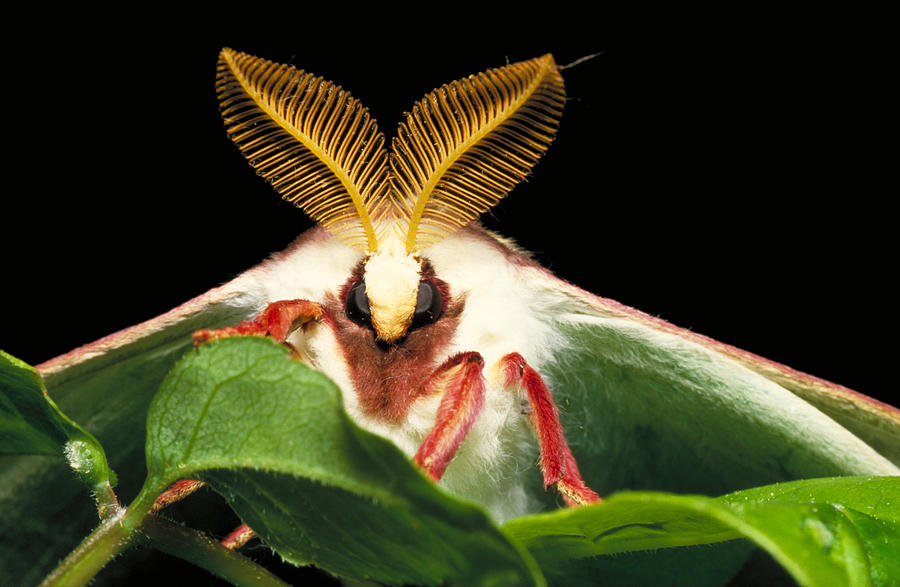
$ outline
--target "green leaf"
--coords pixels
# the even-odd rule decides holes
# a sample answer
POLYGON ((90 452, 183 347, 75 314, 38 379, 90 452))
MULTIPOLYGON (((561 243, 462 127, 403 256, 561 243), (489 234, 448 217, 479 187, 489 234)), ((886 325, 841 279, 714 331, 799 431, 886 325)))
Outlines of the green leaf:
POLYGON ((172 482, 183 477, 201 477, 226 497, 239 516, 285 559, 298 565, 314 564, 341 576, 392 583, 437 584, 540 584, 543 580, 529 555, 496 528, 485 513, 438 490, 394 445, 357 427, 344 412, 339 390, 326 377, 291 359, 287 349, 263 338, 229 338, 204 345, 189 355, 170 373, 153 401, 148 417, 147 459, 150 477, 139 501, 146 502, 172 482))
POLYGON ((615 494, 604 503, 593 506, 530 516, 508 522, 504 528, 509 534, 523 542, 552 582, 575 583, 574 577, 585 576, 584 567, 597 567, 596 557, 617 553, 693 545, 743 538, 748 538, 768 551, 801 585, 890 585, 899 579, 897 547, 900 542, 900 478, 892 477, 819 479, 780 484, 738 492, 719 498, 638 492, 615 494))
POLYGON ((848 584, 860 584, 891 585, 900 580, 900 477, 862 477, 804 480, 741 491, 719 498, 748 523, 753 525, 766 536, 778 534, 778 544, 770 548, 761 542, 768 538, 753 539, 765 547, 798 579, 808 570, 817 570, 818 564, 827 565, 836 570, 843 569, 849 578, 848 584), (809 552, 826 554, 827 564, 816 558, 803 563, 809 552), (783 554, 776 553, 775 548, 783 548, 783 554), (796 540, 788 540, 793 535, 796 540))
POLYGON ((80 479, 92 488, 110 483, 112 473, 109 468, 103 448, 93 436, 64 414, 47 394, 41 376, 34 367, 0 350, 0 454, 34 454, 65 455, 70 465, 80 479))

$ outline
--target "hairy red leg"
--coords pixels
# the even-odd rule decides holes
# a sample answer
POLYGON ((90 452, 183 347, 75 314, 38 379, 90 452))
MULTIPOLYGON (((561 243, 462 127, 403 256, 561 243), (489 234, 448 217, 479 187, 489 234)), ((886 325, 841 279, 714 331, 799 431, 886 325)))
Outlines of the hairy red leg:
POLYGON ((484 404, 485 386, 482 374, 483 360, 479 353, 469 352, 455 355, 438 367, 425 383, 426 393, 440 393, 442 398, 438 411, 435 426, 422 444, 414 457, 414 462, 418 465, 435 481, 440 479, 449 463, 476 420, 484 404))
POLYGON ((565 439, 557 408, 552 398, 550 391, 541 377, 518 353, 511 353, 501 358, 501 366, 506 386, 517 385, 524 388, 533 410, 530 415, 532 425, 538 437, 541 452, 540 465, 543 475, 545 488, 554 483, 568 505, 573 506, 601 501, 600 497, 583 482, 574 458, 565 439))
POLYGON ((178 481, 173 484, 165 491, 157 497, 151 509, 151 513, 161 510, 169 505, 185 498, 193 493, 204 485, 203 481, 186 479, 178 481))
POLYGON ((306 300, 298 299, 278 301, 271 303, 253 319, 242 322, 237 325, 213 330, 197 330, 193 335, 194 345, 211 340, 231 336, 264 336, 269 335, 279 342, 283 342, 293 331, 312 321, 319 321, 325 312, 320 304, 306 300))
POLYGON ((255 533, 247 524, 241 524, 220 542, 226 548, 233 550, 243 546, 257 535, 255 533))

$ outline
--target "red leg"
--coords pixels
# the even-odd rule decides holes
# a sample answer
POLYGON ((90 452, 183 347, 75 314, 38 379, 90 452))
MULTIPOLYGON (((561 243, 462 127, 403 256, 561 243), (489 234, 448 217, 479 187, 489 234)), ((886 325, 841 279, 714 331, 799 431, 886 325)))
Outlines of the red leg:
MULTIPOLYGON (((151 509, 151 513, 155 513, 171 504, 181 500, 190 495, 200 488, 205 485, 203 481, 186 479, 178 481, 171 485, 168 489, 158 496, 151 509)), ((241 524, 220 542, 226 548, 233 550, 243 546, 257 535, 247 524, 241 524)))
POLYGON ((433 480, 439 480, 462 442, 475 422, 484 404, 485 385, 482 374, 483 360, 478 353, 470 352, 455 355, 438 367, 425 383, 426 393, 441 393, 442 400, 437 413, 436 424, 415 455, 414 460, 433 480))
POLYGON ((231 336, 264 336, 269 335, 279 342, 283 342, 293 331, 312 321, 317 321, 322 318, 324 311, 320 304, 306 300, 290 300, 278 301, 270 304, 254 319, 245 321, 235 326, 212 330, 199 330, 193 334, 194 345, 200 344, 209 340, 231 336))
POLYGON ((573 506, 601 501, 601 498, 584 483, 564 436, 557 409, 550 392, 540 375, 517 353, 511 353, 500 359, 506 385, 517 385, 523 387, 532 406, 531 421, 539 440, 541 454, 540 465, 543 474, 545 488, 552 484, 556 485, 568 505, 573 506))
POLYGON ((241 524, 220 542, 227 549, 234 550, 243 546, 257 535, 255 533, 247 524, 241 524))
POLYGON ((204 485, 203 481, 187 479, 178 481, 173 484, 165 491, 157 497, 151 509, 151 513, 161 510, 169 505, 185 498, 193 493, 204 485))

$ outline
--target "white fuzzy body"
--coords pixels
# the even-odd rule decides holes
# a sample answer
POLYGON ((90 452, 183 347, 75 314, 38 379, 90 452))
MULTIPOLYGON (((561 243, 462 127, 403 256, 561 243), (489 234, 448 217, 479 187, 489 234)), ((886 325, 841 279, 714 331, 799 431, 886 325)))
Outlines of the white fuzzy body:
MULTIPOLYGON (((452 340, 433 360, 433 369, 458 352, 475 351, 483 356, 486 385, 485 406, 439 484, 456 495, 481 503, 500 521, 535 510, 541 507, 525 488, 541 486, 541 474, 537 464, 539 452, 529 421, 527 400, 519 389, 504 387, 498 365, 501 358, 512 351, 521 354, 537 371, 549 357, 554 332, 543 316, 546 290, 524 288, 519 266, 505 259, 510 252, 485 238, 487 233, 462 230, 421 253, 432 265, 437 276, 449 285, 451 297, 465 299, 465 307, 452 340)), ((273 300, 297 298, 320 302, 330 295, 336 297, 362 256, 336 239, 320 237, 287 250, 274 261, 244 275, 261 287, 247 287, 258 295, 260 307, 273 300)), ((321 324, 294 334, 290 341, 341 388, 347 413, 361 426, 394 442, 406 455, 413 456, 434 425, 441 396, 420 396, 410 407, 405 421, 395 425, 363 413, 344 356, 331 330, 321 324)))

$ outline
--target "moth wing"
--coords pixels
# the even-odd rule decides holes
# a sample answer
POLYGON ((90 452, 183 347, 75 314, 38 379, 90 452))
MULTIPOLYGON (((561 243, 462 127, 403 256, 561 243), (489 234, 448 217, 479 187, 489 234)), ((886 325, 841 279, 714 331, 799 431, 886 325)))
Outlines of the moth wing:
MULTIPOLYGON (((316 227, 300 236, 290 248, 231 280, 155 318, 110 335, 37 366, 53 399, 67 415, 90 431, 99 439, 120 482, 115 489, 121 503, 129 504, 141 488, 146 472, 144 452, 146 415, 151 400, 167 372, 191 348, 193 331, 233 325, 256 314, 266 303, 279 299, 314 298, 343 280, 360 255, 316 227)), ((45 456, 18 456, 0 456, 0 535, 11 538, 0 551, 0 584, 37 584, 98 522, 88 491, 76 481, 64 459, 45 456)))
POLYGON ((900 475, 900 411, 874 399, 681 328, 608 299, 598 297, 560 280, 535 264, 525 264, 523 277, 528 286, 543 289, 552 303, 544 310, 563 343, 553 350, 553 359, 543 370, 559 406, 567 437, 587 482, 602 495, 623 488, 719 494, 739 489, 792 479, 844 475, 900 475))

